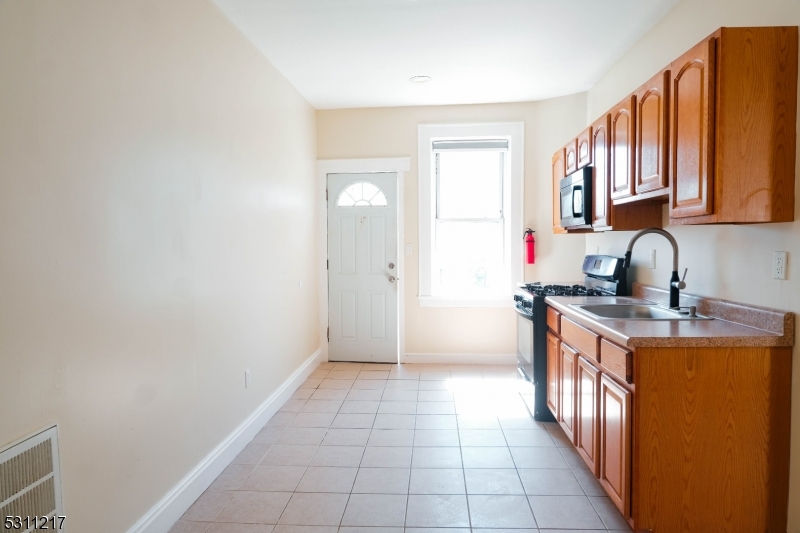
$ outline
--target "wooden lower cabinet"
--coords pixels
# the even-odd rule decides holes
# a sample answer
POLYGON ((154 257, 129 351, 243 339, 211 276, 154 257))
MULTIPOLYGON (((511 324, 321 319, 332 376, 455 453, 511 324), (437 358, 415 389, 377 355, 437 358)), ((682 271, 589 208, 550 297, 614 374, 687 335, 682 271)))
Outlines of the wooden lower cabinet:
POLYGON ((576 447, 579 453, 595 476, 599 476, 599 447, 600 441, 598 432, 600 371, 584 356, 578 356, 576 390, 577 406, 576 447))
MULTIPOLYGON (((598 363, 582 351, 589 345, 577 350, 552 330, 548 334, 548 406, 606 492, 633 529, 655 533, 727 531, 785 532, 787 525, 792 359, 792 347, 637 347, 634 352, 601 337, 598 363)), ((566 316, 560 318, 561 333, 571 334, 566 316)))
POLYGON ((611 500, 625 517, 630 517, 631 436, 632 393, 619 385, 604 373, 600 378, 600 413, 598 418, 600 434, 599 480, 611 500))
POLYGON ((787 526, 792 359, 792 347, 743 347, 695 347, 637 348, 634 354, 634 380, 636 384, 633 418, 631 499, 634 528, 651 529, 654 533, 683 532, 697 533, 714 531, 786 533, 787 526))
POLYGON ((551 333, 547 333, 547 338, 547 404, 557 421, 559 418, 560 370, 559 372, 560 364, 560 339, 551 333))
POLYGON ((558 420, 562 428, 571 441, 575 444, 576 428, 576 408, 577 404, 575 390, 577 367, 578 352, 564 342, 560 342, 560 381, 559 385, 560 393, 560 414, 558 420))

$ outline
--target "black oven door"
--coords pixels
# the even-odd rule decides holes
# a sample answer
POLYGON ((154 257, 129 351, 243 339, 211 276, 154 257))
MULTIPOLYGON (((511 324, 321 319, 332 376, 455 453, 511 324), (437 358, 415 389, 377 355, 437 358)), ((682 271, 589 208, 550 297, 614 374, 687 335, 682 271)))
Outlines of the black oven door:
POLYGON ((533 371, 534 339, 534 325, 532 315, 528 314, 524 310, 517 309, 517 352, 518 366, 528 381, 533 382, 534 378, 533 371))
POLYGON ((537 298, 530 309, 521 310, 517 307, 517 349, 518 369, 524 375, 525 379, 532 383, 534 388, 534 404, 531 411, 536 421, 555 421, 555 419, 547 406, 547 352, 546 335, 547 331, 546 316, 546 305, 543 298, 537 298))

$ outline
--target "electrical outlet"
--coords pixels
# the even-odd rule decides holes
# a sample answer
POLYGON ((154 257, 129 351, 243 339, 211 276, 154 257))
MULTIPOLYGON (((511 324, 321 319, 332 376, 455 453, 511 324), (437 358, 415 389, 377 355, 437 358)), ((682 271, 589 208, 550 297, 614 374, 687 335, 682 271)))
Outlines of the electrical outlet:
POLYGON ((249 388, 251 383, 251 377, 250 370, 245 370, 245 388, 249 388))
POLYGON ((303 286, 302 281, 298 281, 298 288, 301 289, 302 289, 303 286))
POLYGON ((649 268, 651 269, 655 269, 656 267, 656 250, 652 248, 649 252, 649 268))
POLYGON ((594 251, 594 255, 599 255, 599 246, 595 246, 594 251))
POLYGON ((405 246, 405 255, 412 255, 412 244, 408 243, 406 243, 405 246))
POLYGON ((787 266, 788 252, 782 251, 776 251, 773 255, 773 274, 772 276, 774 279, 785 280, 787 279, 787 266))

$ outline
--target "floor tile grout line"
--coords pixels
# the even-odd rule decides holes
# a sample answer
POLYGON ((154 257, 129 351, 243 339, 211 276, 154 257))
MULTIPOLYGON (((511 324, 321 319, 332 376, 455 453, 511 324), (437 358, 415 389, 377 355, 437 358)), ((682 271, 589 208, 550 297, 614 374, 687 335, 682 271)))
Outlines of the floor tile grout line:
MULTIPOLYGON (((321 440, 320 443, 316 445, 316 448, 314 452, 306 465, 298 483, 292 491, 286 504, 283 508, 274 525, 273 529, 279 525, 280 521, 294 496, 297 492, 297 488, 308 470, 311 462, 321 446, 321 440)), ((319 391, 319 385, 314 389, 319 391)), ((288 424, 286 427, 289 428, 288 424)), ((327 436, 327 429, 326 434, 327 436)), ((324 441, 324 435, 323 438, 324 441)))
POLYGON ((461 466, 462 474, 464 482, 464 495, 466 503, 468 523, 471 532, 473 527, 472 522, 472 518, 470 508, 470 504, 467 486, 466 483, 466 472, 463 455, 463 450, 461 442, 460 428, 457 413, 455 418, 456 424, 456 433, 458 440, 459 446, 458 446, 461 462, 461 466))
MULTIPOLYGON (((414 424, 414 428, 412 429, 411 452, 411 456, 409 466, 409 472, 408 481, 406 489, 406 501, 404 513, 403 518, 403 525, 404 531, 407 526, 410 495, 410 485, 412 472, 414 453, 414 444, 416 436, 416 429, 417 419, 415 415, 414 424)), ((419 383, 417 383, 417 394, 418 396, 419 383)), ((415 411, 416 413, 416 406, 415 411)))
MULTIPOLYGON (((521 486, 525 500, 531 513, 536 529, 539 529, 538 520, 537 520, 532 507, 529 496, 519 473, 519 468, 516 461, 513 456, 506 434, 506 430, 498 416, 498 423, 500 427, 500 430, 511 458, 514 465, 514 469, 521 486)), ((531 415, 529 409, 527 414, 531 415)))

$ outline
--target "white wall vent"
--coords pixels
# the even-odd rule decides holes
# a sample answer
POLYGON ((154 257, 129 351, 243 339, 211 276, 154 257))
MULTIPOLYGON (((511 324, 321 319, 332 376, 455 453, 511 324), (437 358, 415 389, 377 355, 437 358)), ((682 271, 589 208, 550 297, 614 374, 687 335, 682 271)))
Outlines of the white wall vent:
MULTIPOLYGON (((57 427, 55 426, 25 439, 0 452, 0 521, 5 522, 7 517, 21 517, 21 528, 16 531, 23 533, 41 528, 42 517, 58 517, 63 515, 57 432, 57 427), (34 526, 34 517, 39 517, 40 521, 34 526)), ((56 520, 56 530, 66 531, 66 521, 56 520)), ((49 529, 53 529, 53 522, 49 522, 49 529)))

